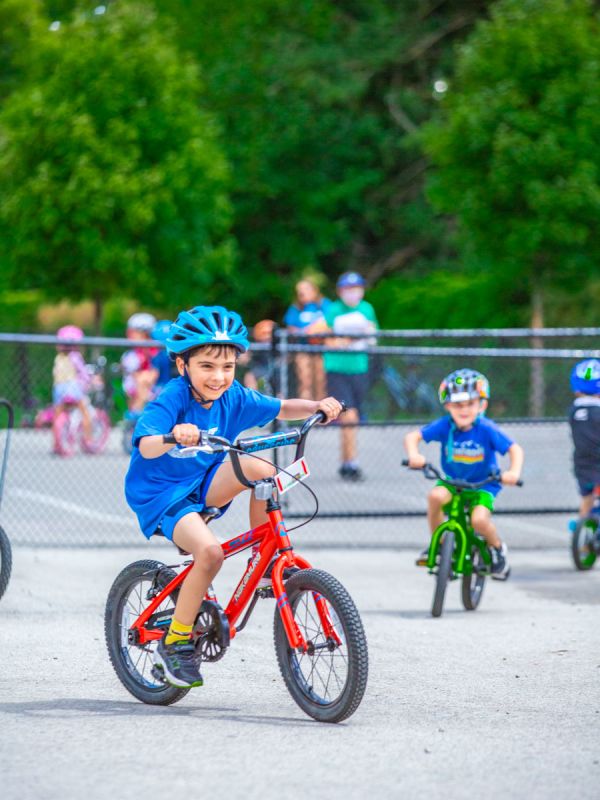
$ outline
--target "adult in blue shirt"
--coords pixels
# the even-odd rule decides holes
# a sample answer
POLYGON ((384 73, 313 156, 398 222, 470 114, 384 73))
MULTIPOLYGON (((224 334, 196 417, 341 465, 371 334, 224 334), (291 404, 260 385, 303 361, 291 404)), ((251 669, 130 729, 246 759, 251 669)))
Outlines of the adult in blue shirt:
MULTIPOLYGON (((310 334, 327 332, 325 313, 331 304, 330 300, 323 297, 317 284, 312 279, 304 278, 295 285, 295 301, 286 311, 283 321, 289 332, 297 338, 300 343, 321 344, 325 343, 322 338, 308 339, 310 334)), ((297 390, 299 397, 307 399, 324 396, 326 389, 326 382, 322 356, 318 353, 295 353, 295 368, 298 384, 297 390)))
MULTIPOLYGON (((158 397, 146 407, 134 431, 131 462, 125 481, 126 499, 137 515, 143 534, 148 538, 157 530, 195 558, 193 566, 181 586, 170 627, 155 651, 155 663, 163 669, 166 680, 174 686, 187 687, 202 685, 202 677, 195 662, 192 630, 202 599, 223 561, 223 550, 199 513, 207 506, 218 507, 224 512, 233 498, 247 488, 237 481, 231 462, 224 462, 224 453, 198 453, 193 459, 172 458, 175 447, 197 445, 202 429, 233 440, 248 427, 265 424, 275 419, 303 419, 322 409, 329 421, 337 418, 341 410, 340 402, 330 397, 318 402, 301 399, 279 400, 242 387, 234 378, 237 357, 248 350, 248 333, 239 315, 219 306, 198 306, 181 313, 171 327, 166 344, 180 376, 170 381, 158 397), (178 445, 164 444, 164 433, 172 433, 178 445)), ((245 459, 242 465, 248 480, 259 480, 275 473, 272 465, 253 459, 245 459)), ((264 503, 250 496, 250 527, 256 527, 267 521, 264 503)))

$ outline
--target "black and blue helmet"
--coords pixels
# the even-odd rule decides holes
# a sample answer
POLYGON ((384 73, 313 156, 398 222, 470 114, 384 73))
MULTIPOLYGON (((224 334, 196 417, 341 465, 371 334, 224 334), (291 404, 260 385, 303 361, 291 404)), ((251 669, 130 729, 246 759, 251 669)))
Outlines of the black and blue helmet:
POLYGON ((197 306, 189 310, 180 312, 176 320, 172 323, 166 345, 169 355, 175 357, 195 348, 206 345, 220 345, 233 346, 241 353, 247 352, 249 346, 248 332, 239 314, 228 310, 221 306, 197 306))
POLYGON ((570 378, 570 382, 572 390, 583 394, 596 395, 600 395, 600 361, 596 359, 587 359, 578 363, 573 367, 570 378))

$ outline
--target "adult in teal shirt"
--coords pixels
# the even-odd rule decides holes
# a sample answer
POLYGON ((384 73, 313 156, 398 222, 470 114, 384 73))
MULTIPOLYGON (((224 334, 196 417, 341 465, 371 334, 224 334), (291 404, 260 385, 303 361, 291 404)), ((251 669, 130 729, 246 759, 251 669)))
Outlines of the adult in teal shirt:
POLYGON ((365 279, 358 272, 346 272, 339 277, 336 285, 338 300, 331 303, 325 312, 326 323, 336 336, 331 345, 337 348, 344 348, 347 352, 340 353, 336 352, 326 353, 324 357, 324 365, 327 376, 327 385, 329 394, 344 402, 348 410, 340 419, 342 427, 341 436, 341 461, 339 473, 343 480, 358 481, 365 478, 359 464, 357 453, 357 428, 368 386, 369 357, 366 348, 375 342, 373 335, 378 327, 377 319, 372 305, 364 300, 365 279))

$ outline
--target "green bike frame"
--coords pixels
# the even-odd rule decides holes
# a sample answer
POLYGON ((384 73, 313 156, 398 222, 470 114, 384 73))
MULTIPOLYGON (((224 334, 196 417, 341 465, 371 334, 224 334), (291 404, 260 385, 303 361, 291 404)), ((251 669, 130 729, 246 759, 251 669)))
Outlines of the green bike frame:
POLYGON ((459 489, 444 509, 448 518, 437 527, 432 536, 428 555, 427 566, 430 573, 434 573, 442 536, 447 531, 452 531, 455 536, 455 540, 452 564, 453 575, 471 575, 473 571, 472 552, 474 547, 478 547, 482 561, 491 572, 491 556, 485 540, 476 534, 471 524, 469 511, 459 489))

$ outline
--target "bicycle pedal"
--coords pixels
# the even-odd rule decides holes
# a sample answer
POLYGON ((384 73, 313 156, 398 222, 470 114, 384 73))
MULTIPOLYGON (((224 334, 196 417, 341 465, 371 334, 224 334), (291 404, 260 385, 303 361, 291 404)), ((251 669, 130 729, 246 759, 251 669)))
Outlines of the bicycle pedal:
POLYGON ((151 670, 152 676, 161 683, 166 684, 167 682, 164 673, 163 667, 157 664, 154 664, 151 670))

